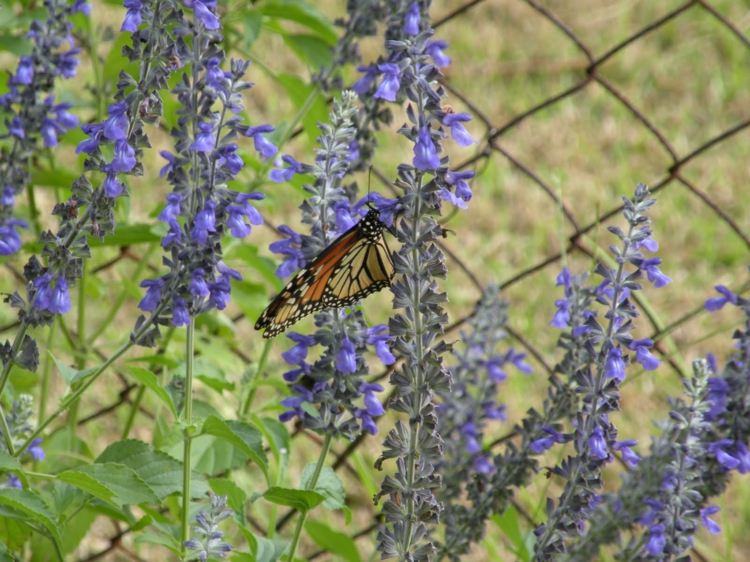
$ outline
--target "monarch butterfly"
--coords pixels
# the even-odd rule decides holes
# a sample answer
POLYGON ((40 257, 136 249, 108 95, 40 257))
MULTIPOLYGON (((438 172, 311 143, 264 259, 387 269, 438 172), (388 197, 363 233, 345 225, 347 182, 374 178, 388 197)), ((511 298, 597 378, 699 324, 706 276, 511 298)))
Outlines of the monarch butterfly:
POLYGON ((310 263, 295 275, 265 309, 255 325, 255 330, 264 330, 263 337, 267 338, 274 337, 302 318, 316 311, 347 306, 390 285, 394 270, 390 252, 383 234, 385 227, 377 210, 371 208, 364 218, 337 238, 310 263))

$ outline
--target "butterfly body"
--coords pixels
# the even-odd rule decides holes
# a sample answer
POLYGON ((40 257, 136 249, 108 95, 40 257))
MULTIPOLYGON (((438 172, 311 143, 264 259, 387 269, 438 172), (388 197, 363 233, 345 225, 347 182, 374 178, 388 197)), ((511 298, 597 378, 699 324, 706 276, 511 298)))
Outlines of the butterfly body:
POLYGON ((331 308, 339 308, 352 305, 368 295, 389 286, 394 272, 391 256, 383 232, 386 227, 380 220, 378 210, 371 209, 358 223, 337 238, 303 269, 298 272, 271 302, 255 324, 255 329, 264 331, 263 336, 267 338, 274 337, 302 318, 314 312, 331 308))

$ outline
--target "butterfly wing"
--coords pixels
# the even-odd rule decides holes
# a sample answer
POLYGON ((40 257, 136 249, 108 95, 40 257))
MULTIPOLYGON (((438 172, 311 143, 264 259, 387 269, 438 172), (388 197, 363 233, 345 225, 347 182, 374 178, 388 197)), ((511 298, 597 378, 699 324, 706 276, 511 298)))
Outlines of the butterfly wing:
POLYGON ((376 211, 370 211, 362 220, 334 241, 306 267, 295 275, 272 301, 255 324, 255 329, 264 331, 263 336, 267 338, 274 337, 302 318, 316 311, 331 308, 338 308, 351 305, 368 295, 389 286, 394 271, 389 249, 383 235, 384 225, 380 222, 376 211))

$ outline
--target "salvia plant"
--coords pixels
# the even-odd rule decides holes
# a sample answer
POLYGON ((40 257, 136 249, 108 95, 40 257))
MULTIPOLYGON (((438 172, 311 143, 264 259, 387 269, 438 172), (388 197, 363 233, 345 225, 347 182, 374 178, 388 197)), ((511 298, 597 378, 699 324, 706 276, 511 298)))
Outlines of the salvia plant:
POLYGON ((517 560, 586 562, 606 555, 618 560, 714 559, 703 550, 703 537, 720 533, 727 516, 718 507, 733 475, 750 472, 750 302, 741 290, 718 284, 704 311, 742 314, 729 359, 697 359, 674 397, 665 392, 663 421, 639 429, 652 437, 639 446, 620 421, 629 404, 624 385, 662 371, 653 340, 668 336, 669 328, 646 338, 645 299, 672 280, 662 271, 651 220, 654 197, 644 184, 622 200, 620 216, 608 228, 611 244, 588 271, 575 272, 568 257, 554 282, 561 295, 546 304, 549 334, 517 335, 514 320, 526 321, 490 278, 469 315, 451 324, 445 303, 456 286, 443 250, 444 241, 471 229, 448 222, 474 199, 489 203, 469 166, 490 150, 480 149, 461 165, 448 158, 473 147, 469 115, 447 105, 448 44, 434 33, 430 0, 352 0, 333 22, 307 0, 230 3, 213 0, 124 0, 120 8, 75 0, 47 0, 3 7, 0 27, 7 73, 0 95, 0 258, 4 307, 0 359, 0 560, 89 560, 121 557, 155 560, 362 560, 367 539, 370 558, 408 561, 467 560, 481 547, 506 542, 517 560), (307 292, 288 297, 314 315, 271 340, 245 327, 268 303, 266 284, 278 289, 366 217, 378 216, 394 270, 389 292, 363 301, 366 286, 343 307, 316 306, 307 292), (254 47, 274 33, 274 61, 266 61, 254 47), (514 396, 509 387, 543 387, 543 396, 514 396), (390 183, 381 158, 395 153, 399 159, 390 183), (558 337, 552 360, 534 343, 558 337), (291 56, 308 66, 310 76, 293 75, 291 56), (300 214, 290 221, 283 211, 296 207, 300 214), (266 116, 283 112, 276 127, 266 116))

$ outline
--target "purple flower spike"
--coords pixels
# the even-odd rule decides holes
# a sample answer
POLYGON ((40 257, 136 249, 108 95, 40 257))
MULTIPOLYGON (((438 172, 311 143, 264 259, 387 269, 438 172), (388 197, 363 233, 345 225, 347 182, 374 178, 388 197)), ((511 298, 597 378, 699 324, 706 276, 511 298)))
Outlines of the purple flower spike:
POLYGON ((106 196, 110 198, 115 198, 121 195, 124 190, 124 186, 121 182, 117 180, 117 176, 113 173, 108 173, 103 183, 102 188, 106 196))
POLYGON ((20 236, 16 228, 24 223, 18 220, 5 221, 5 224, 0 224, 0 256, 12 255, 20 250, 22 243, 20 236))
POLYGON ((720 511, 719 507, 715 506, 708 506, 700 510, 700 516, 703 523, 707 530, 712 534, 717 534, 721 532, 720 526, 714 521, 709 517, 720 511))
POLYGON ((275 155, 278 151, 277 147, 265 138, 264 134, 272 132, 275 129, 269 125, 259 125, 261 126, 247 127, 243 132, 243 134, 254 139, 254 144, 256 151, 260 154, 263 159, 268 159, 275 155))
POLYGON ((36 461, 40 461, 45 459, 45 453, 41 446, 42 438, 37 438, 32 441, 27 450, 30 456, 36 461))
POLYGON ((621 382, 625 377, 625 364, 621 350, 617 347, 613 347, 608 351, 604 372, 606 377, 615 379, 621 382))
POLYGON ((123 4, 127 11, 125 18, 121 26, 121 31, 135 32, 141 23, 142 19, 141 12, 142 6, 140 0, 124 0, 123 4))
POLYGON ((304 166, 289 155, 284 155, 281 160, 287 165, 282 168, 275 168, 270 171, 269 178, 276 183, 283 183, 291 180, 295 174, 300 174, 305 172, 304 166))
POLYGON ((662 272, 661 271, 658 266, 660 265, 662 260, 659 258, 649 258, 644 260, 643 260, 640 266, 646 273, 649 280, 655 288, 661 288, 671 282, 671 279, 662 272))
POLYGON ((14 80, 15 84, 29 85, 33 82, 34 72, 33 60, 27 56, 21 56, 19 62, 14 80))
MULTIPOLYGON (((205 28, 209 30, 217 30, 220 26, 220 22, 218 18, 206 4, 210 2, 205 3, 199 0, 186 0, 185 4, 193 9, 196 17, 205 28)), ((215 7, 215 2, 211 1, 210 4, 215 7)))
POLYGON ((124 140, 119 140, 115 142, 114 156, 112 161, 109 166, 108 172, 118 173, 129 172, 135 167, 136 161, 134 149, 124 140))
POLYGON ((213 151, 216 142, 213 123, 202 122, 198 124, 199 131, 197 134, 195 139, 190 148, 195 151, 205 153, 213 151))
POLYGON ((425 52, 432 57, 436 66, 441 68, 449 66, 451 63, 451 58, 444 53, 444 49, 446 49, 448 45, 446 41, 440 40, 433 40, 428 42, 425 52))
POLYGON ((391 338, 387 333, 388 327, 382 324, 380 325, 373 326, 367 330, 367 344, 375 346, 376 353, 383 364, 387 366, 392 364, 396 361, 388 346, 388 343, 391 338))
POLYGON ((722 296, 707 299, 704 304, 705 309, 712 312, 722 309, 728 302, 737 306, 739 297, 725 286, 723 285, 717 285, 713 288, 722 296))
POLYGON ((403 30, 406 35, 416 35, 419 33, 420 15, 420 10, 417 2, 412 2, 405 15, 403 30))
POLYGON ((653 340, 646 338, 645 339, 635 340, 629 343, 628 347, 632 350, 636 350, 636 361, 642 365, 644 369, 648 371, 654 370, 659 367, 660 362, 650 351, 654 344, 653 340))
POLYGON ((354 345, 350 339, 346 336, 343 340, 336 356, 335 364, 338 371, 344 374, 351 374, 355 372, 357 368, 356 361, 356 351, 354 345))
POLYGON ((385 411, 382 405, 375 395, 376 392, 382 392, 383 388, 381 385, 362 382, 359 387, 359 392, 363 394, 363 398, 366 410, 369 415, 373 417, 384 415, 385 411))
POLYGON ((129 120, 127 113, 128 106, 127 102, 122 101, 111 105, 108 110, 109 117, 104 121, 102 131, 104 136, 108 139, 114 141, 127 139, 129 120))
POLYGON ((592 456, 599 460, 604 460, 608 458, 609 454, 606 440, 605 440, 602 428, 598 426, 595 427, 588 440, 588 445, 592 456))
POLYGON ((210 200, 206 202, 205 207, 196 214, 195 221, 191 231, 191 235, 193 242, 203 245, 207 244, 209 234, 216 232, 215 203, 210 200))
POLYGON ((163 280, 159 279, 153 280, 145 280, 140 283, 140 286, 147 289, 147 291, 145 295, 138 305, 141 310, 148 312, 153 312, 158 306, 161 300, 161 293, 163 285, 163 280))
POLYGON ((462 123, 470 121, 471 117, 466 113, 446 113, 442 120, 444 125, 450 128, 452 138, 461 146, 469 146, 475 142, 473 138, 464 127, 462 123))
POLYGON ((397 64, 389 63, 378 64, 378 69, 384 76, 373 97, 392 102, 395 102, 400 88, 400 78, 401 70, 397 64))
POLYGON ((658 556, 662 554, 666 545, 666 538, 664 532, 664 525, 660 524, 652 526, 649 530, 649 538, 646 547, 648 553, 653 556, 658 556))
POLYGON ((437 169, 440 165, 440 158, 435 144, 432 138, 429 127, 423 127, 419 132, 418 139, 414 147, 414 155, 413 164, 415 168, 424 171, 431 171, 437 169))
POLYGON ((356 70, 365 74, 352 85, 352 89, 361 96, 367 93, 371 88, 378 74, 378 70, 377 66, 371 65, 366 66, 359 66, 356 70))
POLYGON ((316 339, 312 336, 306 336, 302 334, 294 332, 287 333, 288 338, 295 342, 295 346, 281 354, 284 361, 291 365, 302 365, 304 362, 307 356, 309 348, 317 344, 316 339))

